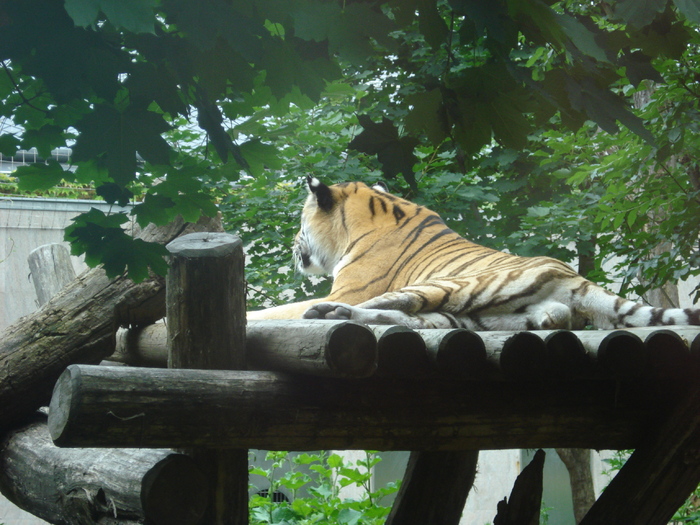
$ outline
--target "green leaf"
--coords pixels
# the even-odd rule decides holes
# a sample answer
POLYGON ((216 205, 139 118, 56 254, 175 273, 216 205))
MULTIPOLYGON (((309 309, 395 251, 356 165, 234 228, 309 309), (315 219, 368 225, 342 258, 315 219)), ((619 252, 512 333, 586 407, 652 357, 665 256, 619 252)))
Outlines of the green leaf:
POLYGON ((417 187, 413 167, 418 161, 414 151, 419 141, 411 136, 399 137, 398 130, 393 122, 385 117, 379 124, 373 122, 368 115, 359 115, 358 119, 363 128, 363 132, 353 139, 347 147, 372 155, 376 154, 378 160, 382 166, 382 170, 386 178, 393 179, 400 173, 412 188, 417 187))
POLYGON ((71 254, 76 255, 84 254, 86 263, 93 267, 102 264, 108 277, 112 278, 123 274, 126 270, 129 277, 137 283, 148 277, 149 268, 161 276, 167 273, 167 263, 164 258, 168 253, 164 246, 133 238, 125 233, 121 226, 129 220, 125 213, 107 215, 93 207, 89 212, 77 216, 66 230, 65 239, 71 243, 71 254))
POLYGON ((608 58, 603 48, 595 40, 596 35, 592 32, 584 25, 574 17, 566 14, 558 14, 557 18, 561 26, 576 47, 582 52, 592 57, 601 62, 609 62, 608 58))
POLYGON ((155 7, 158 0, 65 0, 65 9, 78 27, 88 27, 94 25, 97 21, 101 11, 115 27, 122 28, 135 33, 153 33, 155 21, 155 7))
POLYGON ((60 146, 65 146, 65 140, 62 129, 56 126, 47 124, 38 129, 28 129, 24 132, 21 143, 23 148, 27 150, 31 149, 32 147, 37 149, 39 156, 46 159, 50 157, 53 149, 60 146))
POLYGON ((690 21, 696 24, 700 24, 700 0, 673 0, 675 5, 682 14, 690 21))
POLYGON ((628 24, 639 28, 644 27, 651 23, 658 14, 663 12, 669 0, 620 0, 614 4, 614 8, 615 14, 628 24))
POLYGON ((20 140, 12 134, 2 134, 0 137, 0 154, 8 156, 14 156, 17 152, 20 147, 20 140))
POLYGON ((278 155, 277 149, 273 146, 268 144, 263 144, 259 139, 254 139, 243 143, 240 147, 241 152, 248 164, 252 175, 257 176, 261 175, 265 169, 279 169, 283 167, 283 162, 278 155))
POLYGON ((331 454, 327 459, 327 463, 329 467, 334 468, 338 468, 342 466, 343 465, 343 461, 341 456, 337 454, 331 454))
POLYGON ((19 167, 14 174, 18 177, 18 188, 23 191, 36 191, 47 190, 57 185, 64 179, 72 180, 72 175, 70 171, 65 171, 56 160, 50 160, 43 164, 39 163, 19 167))
POLYGON ((353 509, 347 508, 341 510, 338 514, 338 523, 344 525, 357 525, 362 517, 363 517, 363 513, 353 509))
POLYGON ((169 164, 170 148, 161 135, 170 128, 161 116, 148 110, 130 105, 123 111, 118 111, 114 106, 103 104, 96 107, 93 113, 87 115, 75 125, 81 133, 73 149, 73 158, 78 161, 100 159, 100 165, 107 168, 110 176, 115 182, 124 187, 136 179, 137 153, 152 164, 169 164))

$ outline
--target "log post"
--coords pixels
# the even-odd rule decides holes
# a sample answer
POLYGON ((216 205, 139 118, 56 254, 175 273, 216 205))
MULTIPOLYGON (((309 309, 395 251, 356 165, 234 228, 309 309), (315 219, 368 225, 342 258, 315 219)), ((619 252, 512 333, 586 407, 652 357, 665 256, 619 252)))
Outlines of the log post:
MULTIPOLYGON (((96 268, 83 273, 38 310, 18 320, 3 331, 0 340, 0 430, 11 428, 20 421, 48 403, 53 385, 69 363, 97 363, 113 352, 115 328, 121 324, 154 322, 164 316, 164 280, 155 276, 137 284, 125 276, 109 279, 102 268, 96 268)), ((167 243, 183 233, 220 228, 220 223, 206 217, 196 225, 186 224, 180 219, 162 227, 149 226, 139 234, 139 238, 153 242, 167 243)))
MULTIPOLYGON (((197 233, 181 237, 166 246, 171 255, 166 287, 166 303, 169 349, 168 362, 169 368, 192 368, 212 370, 245 369, 245 294, 244 259, 241 240, 237 237, 222 233, 197 233)), ((244 449, 193 449, 191 453, 201 470, 207 474, 211 487, 211 500, 204 523, 218 525, 244 525, 248 523, 248 451, 244 449)))
POLYGON ((41 246, 31 251, 28 257, 28 263, 38 302, 40 307, 46 303, 64 287, 75 279, 76 274, 71 262, 69 252, 63 244, 53 243, 41 246))

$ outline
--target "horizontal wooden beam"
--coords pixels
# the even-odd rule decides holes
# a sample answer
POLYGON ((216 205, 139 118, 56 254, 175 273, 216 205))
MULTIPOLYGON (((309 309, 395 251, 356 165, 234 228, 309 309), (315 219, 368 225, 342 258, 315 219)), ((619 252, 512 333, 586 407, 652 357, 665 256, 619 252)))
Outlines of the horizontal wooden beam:
POLYGON ((666 385, 642 382, 588 381, 563 382, 449 381, 442 379, 383 378, 356 380, 293 376, 270 372, 177 370, 71 365, 56 383, 48 423, 53 440, 60 446, 121 447, 185 447, 193 446, 295 450, 338 449, 408 450, 465 450, 544 447, 611 449, 635 448, 651 421, 669 406, 661 399, 666 385))

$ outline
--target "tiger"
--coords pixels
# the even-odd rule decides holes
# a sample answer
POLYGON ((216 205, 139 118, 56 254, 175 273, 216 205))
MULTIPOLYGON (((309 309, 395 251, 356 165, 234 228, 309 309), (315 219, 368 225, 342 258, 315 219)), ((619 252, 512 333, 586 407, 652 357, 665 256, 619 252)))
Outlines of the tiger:
POLYGON ((381 184, 369 186, 361 182, 346 182, 329 186, 310 175, 307 179, 308 196, 302 210, 301 225, 292 250, 296 268, 306 274, 330 274, 333 279, 330 294, 326 297, 250 312, 248 319, 335 319, 352 320, 371 325, 402 325, 409 328, 466 328, 475 331, 581 329, 588 326, 600 329, 665 325, 700 325, 700 308, 656 308, 622 298, 581 276, 566 263, 546 256, 524 257, 488 248, 469 241, 450 229, 436 212, 392 194, 381 184))

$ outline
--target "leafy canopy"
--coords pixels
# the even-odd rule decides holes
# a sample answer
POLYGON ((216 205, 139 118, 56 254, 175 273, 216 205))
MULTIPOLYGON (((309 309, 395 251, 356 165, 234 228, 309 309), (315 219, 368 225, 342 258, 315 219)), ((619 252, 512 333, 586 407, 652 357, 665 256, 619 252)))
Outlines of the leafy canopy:
MULTIPOLYGON (((339 111, 343 123, 327 150, 315 150, 316 162, 299 161, 323 173, 337 165, 361 175, 374 165, 381 175, 420 199, 422 173, 446 169, 433 187, 424 198, 438 201, 451 191, 462 199, 461 210, 446 208, 447 219, 465 217, 465 204, 476 217, 484 202, 496 205, 495 184, 514 192, 526 183, 523 178, 506 176, 507 169, 479 188, 462 176, 478 168, 497 167, 523 158, 514 153, 534 148, 553 127, 586 134, 595 126, 611 134, 624 132, 650 155, 671 155, 641 116, 632 111, 624 89, 647 81, 664 82, 670 69, 658 65, 681 60, 696 34, 692 25, 700 22, 697 5, 686 0, 622 1, 596 4, 534 0, 392 0, 378 1, 292 0, 128 0, 7 0, 0 2, 0 117, 7 117, 24 130, 16 136, 0 135, 0 153, 13 154, 17 148, 37 147, 44 157, 55 147, 71 145, 76 171, 62 171, 56 164, 18 169, 17 175, 25 189, 49 188, 61 180, 95 183, 97 193, 108 201, 122 204, 141 196, 132 212, 139 224, 166 222, 179 213, 194 221, 200 213, 214 214, 215 190, 252 178, 274 184, 289 173, 290 152, 309 132, 293 119, 326 112, 325 102, 351 98, 352 113, 339 111), (293 143, 280 140, 295 135, 293 143)), ((127 268, 131 277, 142 278, 149 267, 162 272, 161 249, 120 234, 123 219, 92 215, 81 216, 67 233, 76 253, 86 253, 91 263, 102 262, 112 276, 127 268)), ((487 233, 484 220, 476 220, 476 234, 487 233)))

